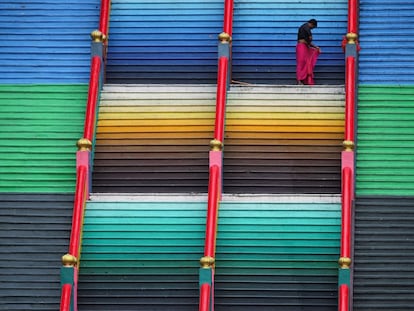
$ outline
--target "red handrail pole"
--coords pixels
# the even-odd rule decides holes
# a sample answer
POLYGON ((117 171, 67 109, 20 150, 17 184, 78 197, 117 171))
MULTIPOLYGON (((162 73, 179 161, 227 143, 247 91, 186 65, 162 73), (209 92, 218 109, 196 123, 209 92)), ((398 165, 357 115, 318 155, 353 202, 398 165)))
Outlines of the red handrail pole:
POLYGON ((355 98, 355 89, 356 83, 355 78, 356 62, 354 57, 346 57, 346 77, 345 84, 346 92, 345 99, 346 103, 345 108, 345 140, 354 142, 354 128, 355 98))
POLYGON ((104 34, 107 36, 108 35, 109 21, 110 4, 111 0, 102 0, 101 3, 100 22, 99 30, 104 34))
POLYGON ((342 172, 342 215, 341 250, 341 257, 345 257, 350 258, 351 256, 351 220, 352 198, 351 190, 352 188, 352 171, 350 167, 345 167, 342 172))
POLYGON ((62 287, 61 293, 60 310, 61 311, 70 311, 71 297, 72 290, 72 286, 69 284, 64 284, 62 287))
POLYGON ((345 311, 349 310, 349 287, 346 285, 344 284, 340 286, 339 291, 339 311, 345 311))
POLYGON ((71 232, 69 249, 69 253, 77 258, 79 257, 80 240, 81 238, 80 233, 82 229, 83 217, 83 212, 85 200, 85 195, 87 183, 87 167, 81 165, 78 169, 76 184, 73 215, 72 218, 72 228, 71 232))
POLYGON ((223 31, 231 36, 232 36, 233 15, 234 0, 225 0, 224 23, 223 27, 223 31))
POLYGON ((203 284, 201 287, 200 292, 199 311, 210 311, 210 302, 211 290, 211 286, 208 284, 203 284))
POLYGON ((216 106, 215 133, 213 137, 223 143, 224 135, 225 108, 226 104, 227 84, 228 68, 228 58, 224 56, 219 58, 218 71, 217 83, 216 106))
POLYGON ((88 92, 87 106, 85 119, 84 130, 84 138, 88 139, 92 142, 95 125, 96 113, 96 108, 98 99, 99 87, 99 79, 101 63, 101 59, 99 56, 95 56, 92 58, 91 65, 90 80, 88 92))
POLYGON ((358 0, 349 0, 348 3, 348 32, 351 33, 357 33, 358 25, 358 0))
POLYGON ((205 248, 204 252, 204 256, 215 257, 215 245, 217 226, 218 207, 219 185, 219 167, 215 165, 210 168, 210 176, 208 194, 208 207, 206 225, 205 248))

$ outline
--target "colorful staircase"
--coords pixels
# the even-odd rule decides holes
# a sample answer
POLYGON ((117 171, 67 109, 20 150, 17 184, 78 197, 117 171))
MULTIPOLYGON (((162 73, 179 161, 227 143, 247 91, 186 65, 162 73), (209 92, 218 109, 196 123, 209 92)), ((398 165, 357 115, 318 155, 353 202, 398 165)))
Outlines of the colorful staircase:
POLYGON ((93 192, 98 193, 206 193, 208 181, 208 159, 209 143, 214 132, 215 109, 215 85, 127 85, 105 85, 101 95, 101 101, 97 129, 93 179, 93 192))
MULTIPOLYGON (((249 310, 259 306, 266 311, 278 307, 293 311, 303 307, 312 310, 335 310, 337 302, 337 259, 339 252, 340 214, 340 146, 343 128, 343 86, 320 86, 313 88, 299 88, 295 86, 230 86, 226 116, 226 139, 223 182, 225 198, 220 206, 216 266, 216 310, 249 310)), ((102 94, 97 130, 93 178, 93 195, 86 209, 80 278, 79 305, 86 309, 117 310, 195 310, 198 304, 198 261, 203 254, 208 176, 208 144, 214 130, 215 88, 210 85, 129 85, 105 85, 102 94)))
MULTIPOLYGON (((224 155, 224 168, 223 185, 225 193, 310 194, 340 194, 340 155, 343 132, 344 91, 342 86, 318 86, 311 88, 299 88, 295 86, 230 86, 226 116, 226 143, 224 155)), ((105 85, 102 93, 97 132, 93 179, 93 193, 206 193, 208 181, 208 160, 209 142, 214 132, 215 104, 215 87, 210 85, 105 85)))
MULTIPOLYGON (((80 271, 79 306, 81 310, 196 310, 198 305, 198 261, 203 252, 205 217, 205 198, 197 196, 187 197, 185 201, 174 201, 174 195, 162 202, 155 196, 143 196, 123 198, 97 195, 87 204, 82 252, 82 267, 80 271)), ((216 310, 251 310, 259 307, 263 310, 274 310, 280 308, 287 310, 307 309, 312 310, 335 310, 337 302, 337 261, 340 231, 340 205, 335 198, 326 198, 318 203, 297 199, 296 203, 275 203, 266 198, 252 202, 230 197, 221 204, 217 246, 216 275, 216 310)))
MULTIPOLYGON (((225 143, 225 195, 220 217, 217 251, 216 308, 220 310, 278 309, 283 310, 336 310, 337 261, 339 241, 339 190, 340 111, 344 108, 338 104, 344 92, 334 86, 343 84, 343 53, 339 44, 346 31, 347 1, 236 1, 233 43, 233 80, 260 85, 258 93, 255 86, 233 86, 229 93, 228 132, 225 143), (317 69, 317 83, 322 83, 333 103, 323 107, 319 92, 318 107, 304 105, 298 110, 291 104, 303 101, 296 98, 283 105, 283 89, 298 92, 296 87, 272 87, 294 83, 294 56, 295 28, 310 16, 317 16, 321 23, 315 34, 321 46, 326 46, 317 69), (278 105, 262 94, 270 84, 269 93, 278 98, 278 105), (300 127, 306 140, 294 136, 300 127), (276 127, 284 134, 277 137, 276 127)), ((8 264, 0 272, 0 310, 58 310, 60 290, 59 277, 60 257, 67 252, 75 177, 75 143, 81 136, 90 61, 90 32, 98 26, 100 0, 73 0, 63 3, 50 0, 0 2, 2 25, 0 55, 1 147, 0 208, 1 259, 8 264), (22 40, 30 32, 30 40, 22 40)), ((203 122, 190 125, 203 128, 199 135, 182 129, 179 143, 170 137, 159 138, 160 148, 147 136, 137 116, 150 106, 138 111, 124 126, 117 115, 130 114, 127 109, 117 113, 117 104, 102 105, 102 120, 110 129, 98 133, 94 185, 96 193, 88 204, 79 296, 80 310, 112 310, 163 309, 194 310, 197 306, 198 281, 196 277, 202 246, 205 201, 208 161, 202 154, 207 153, 215 92, 210 90, 205 100, 185 94, 192 104, 181 111, 191 117, 193 103, 207 102, 196 106, 203 122), (182 250, 172 261, 162 252, 173 253, 165 244, 151 254, 138 251, 135 245, 145 248, 172 238, 178 241, 173 250, 182 250), (175 164, 175 169, 162 173, 162 166, 148 165, 146 172, 137 162, 151 161, 154 154, 157 160, 175 164), (133 226, 133 236, 127 225, 145 219, 153 221, 151 228, 145 225, 133 226), (129 239, 135 242, 131 252, 118 251, 129 239), (166 205, 174 223, 161 222, 166 205), (189 167, 176 159, 189 154, 189 167), (145 189, 148 181, 153 182, 150 195, 145 189), (127 211, 122 215, 114 213, 113 208, 127 211), (129 192, 139 192, 139 197, 131 197, 129 192), (142 172, 145 178, 130 177, 142 172), (127 131, 117 137, 120 127, 127 131)), ((395 311, 411 309, 414 275, 411 259, 413 188, 411 149, 413 136, 412 117, 413 84, 412 43, 405 29, 414 16, 414 4, 410 1, 360 0, 361 51, 359 60, 358 129, 356 175, 354 277, 353 309, 357 311, 380 310, 395 311)), ((217 34, 222 30, 222 0, 178 3, 167 0, 155 2, 132 0, 127 2, 113 0, 107 78, 110 83, 190 84, 214 84, 216 80, 217 34)), ((161 121, 152 115, 148 122, 159 127, 161 121)), ((152 91, 154 101, 169 102, 152 91)), ((169 130, 174 124, 164 124, 169 130)))

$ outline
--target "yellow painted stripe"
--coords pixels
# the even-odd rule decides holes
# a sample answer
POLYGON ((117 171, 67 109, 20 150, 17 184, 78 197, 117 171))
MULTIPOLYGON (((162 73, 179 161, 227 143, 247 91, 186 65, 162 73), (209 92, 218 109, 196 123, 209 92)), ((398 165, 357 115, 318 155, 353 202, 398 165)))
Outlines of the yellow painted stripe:
MULTIPOLYGON (((228 125, 226 128, 226 132, 255 132, 284 133, 292 132, 293 133, 307 133, 316 132, 323 133, 321 132, 343 133, 343 126, 316 126, 276 125, 267 126, 267 125, 246 126, 242 125, 228 125)), ((99 126, 97 132, 100 133, 138 133, 149 132, 153 133, 162 132, 209 132, 214 130, 214 126, 197 125, 181 126, 167 126, 159 125, 157 126, 152 125, 148 126, 99 126)))
POLYGON ((100 106, 100 113, 157 113, 180 112, 215 112, 215 105, 214 103, 211 105, 190 105, 186 106, 168 105, 141 106, 100 106))
MULTIPOLYGON (((215 119, 215 112, 161 112, 157 113, 149 112, 142 112, 138 113, 130 112, 115 112, 107 113, 101 112, 99 115, 99 120, 118 120, 129 119, 133 120, 152 119, 156 120, 159 119, 215 119)), ((301 119, 310 120, 308 119, 317 120, 343 120, 345 116, 341 113, 293 113, 255 112, 231 112, 226 114, 227 119, 255 119, 260 120, 275 119, 280 120, 301 119)))
POLYGON ((209 137, 213 137, 213 131, 209 132, 191 132, 193 133, 185 132, 178 133, 172 132, 146 132, 136 133, 138 132, 130 133, 97 133, 97 139, 147 139, 151 140, 162 139, 170 139, 174 140, 187 139, 197 139, 209 137))
POLYGON ((271 112, 259 113, 247 113, 233 112, 231 113, 227 113, 227 119, 248 119, 265 120, 270 119, 285 120, 289 120, 293 119, 298 120, 298 119, 313 120, 343 120, 345 115, 338 113, 275 113, 271 112))
POLYGON ((344 107, 327 106, 329 107, 307 106, 290 107, 288 106, 260 106, 254 105, 252 106, 227 106, 226 111, 234 113, 240 112, 241 113, 252 113, 250 112, 257 113, 335 113, 344 114, 344 107))
POLYGON ((126 119, 131 120, 154 119, 154 120, 159 119, 215 119, 215 112, 204 112, 200 113, 192 112, 182 112, 176 113, 172 112, 168 113, 136 113, 127 112, 123 113, 99 113, 99 120, 109 120, 107 119, 116 120, 121 120, 126 119))
POLYGON ((342 141, 343 137, 343 133, 314 133, 316 132, 308 133, 300 133, 298 132, 294 133, 290 132, 284 133, 280 133, 260 132, 262 133, 254 132, 226 132, 226 139, 283 139, 302 139, 300 140, 307 139, 329 139, 338 140, 342 141))
POLYGON ((121 126, 123 127, 117 126, 113 127, 111 126, 105 127, 99 126, 97 132, 100 133, 135 133, 133 132, 140 133, 149 132, 153 133, 162 132, 209 132, 213 130, 213 126, 206 126, 202 125, 198 126, 163 126, 145 126, 139 127, 121 126))
POLYGON ((260 132, 281 133, 285 133, 289 132, 294 133, 303 133, 318 132, 323 133, 321 132, 343 133, 343 127, 341 126, 336 127, 332 126, 249 126, 243 126, 233 125, 226 127, 226 133, 231 132, 260 132))
POLYGON ((278 120, 270 119, 272 120, 242 119, 228 119, 226 122, 226 131, 229 126, 262 126, 290 126, 288 125, 295 126, 339 126, 343 127, 344 121, 342 120, 316 120, 312 119, 306 120, 301 119, 299 120, 278 120))
POLYGON ((153 126, 186 126, 205 125, 214 126, 215 119, 176 119, 154 120, 121 120, 100 120, 98 123, 98 127, 109 127, 113 126, 126 127, 124 126, 130 127, 153 126))
MULTIPOLYGON (((309 133, 289 132, 278 133, 270 132, 227 132, 225 142, 226 144, 227 139, 281 139, 279 140, 297 139, 301 140, 308 139, 324 139, 337 140, 339 144, 343 139, 343 133, 329 133, 307 132, 309 133)), ((113 133, 97 133, 97 139, 149 139, 147 140, 166 139, 178 140, 183 139, 212 139, 214 132, 182 132, 178 133, 174 132, 153 132, 113 133)))

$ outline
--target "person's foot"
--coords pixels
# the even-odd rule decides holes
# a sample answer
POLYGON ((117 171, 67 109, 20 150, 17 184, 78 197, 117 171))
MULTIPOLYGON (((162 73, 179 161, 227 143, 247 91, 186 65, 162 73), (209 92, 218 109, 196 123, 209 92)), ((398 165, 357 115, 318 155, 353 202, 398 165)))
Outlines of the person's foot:
POLYGON ((304 85, 304 83, 300 80, 298 80, 297 83, 297 85, 304 85))

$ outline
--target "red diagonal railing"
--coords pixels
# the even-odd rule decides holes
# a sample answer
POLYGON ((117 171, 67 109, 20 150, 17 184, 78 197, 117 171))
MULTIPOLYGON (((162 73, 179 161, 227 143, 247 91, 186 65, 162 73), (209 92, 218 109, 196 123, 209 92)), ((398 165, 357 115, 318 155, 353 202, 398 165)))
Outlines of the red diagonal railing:
POLYGON ((348 5, 348 32, 344 43, 345 57, 345 111, 344 148, 342 152, 342 208, 341 241, 338 280, 338 311, 350 311, 352 308, 351 298, 352 294, 352 273, 351 269, 352 257, 352 214, 354 201, 355 163, 354 151, 355 147, 355 119, 356 115, 357 59, 359 49, 359 45, 357 40, 358 20, 358 0, 349 0, 348 5))
POLYGON ((221 183, 222 177, 222 152, 224 136, 225 118, 227 91, 229 85, 231 68, 230 62, 231 56, 231 42, 233 10, 233 0, 225 0, 225 6, 223 32, 219 36, 219 44, 218 48, 219 54, 217 80, 216 105, 216 112, 214 138, 210 144, 211 149, 209 155, 209 180, 207 210, 204 255, 200 260, 201 267, 199 273, 200 294, 199 303, 199 311, 214 311, 214 277, 215 255, 219 204, 222 193, 222 187, 221 183))
POLYGON ((106 51, 105 44, 109 22, 109 16, 110 0, 102 0, 101 6, 100 27, 91 33, 92 41, 91 49, 92 53, 90 72, 90 77, 85 117, 83 138, 79 139, 78 144, 78 150, 76 156, 76 186, 75 190, 71 232, 68 253, 62 257, 61 280, 61 292, 60 311, 77 311, 77 283, 80 258, 83 221, 85 205, 90 193, 90 167, 92 147, 92 143, 94 136, 98 101, 100 89, 102 83, 104 66, 103 65, 106 51))

